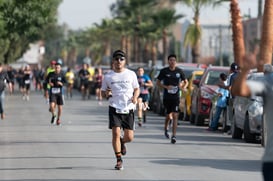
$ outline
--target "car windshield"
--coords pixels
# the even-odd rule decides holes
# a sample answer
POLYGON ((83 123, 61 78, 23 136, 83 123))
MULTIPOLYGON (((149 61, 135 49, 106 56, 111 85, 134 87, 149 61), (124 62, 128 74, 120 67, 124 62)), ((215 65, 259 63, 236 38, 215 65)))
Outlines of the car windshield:
POLYGON ((219 81, 219 76, 222 72, 223 71, 219 71, 211 70, 213 71, 209 71, 207 77, 206 75, 205 84, 208 85, 216 85, 219 81))
POLYGON ((191 74, 194 70, 188 69, 183 70, 184 73, 186 78, 188 79, 189 78, 191 74))
POLYGON ((201 80, 202 76, 203 75, 195 75, 194 78, 194 80, 201 80))
POLYGON ((199 70, 203 70, 203 69, 196 67, 179 67, 183 70, 185 77, 185 78, 189 79, 191 76, 193 71, 199 70))

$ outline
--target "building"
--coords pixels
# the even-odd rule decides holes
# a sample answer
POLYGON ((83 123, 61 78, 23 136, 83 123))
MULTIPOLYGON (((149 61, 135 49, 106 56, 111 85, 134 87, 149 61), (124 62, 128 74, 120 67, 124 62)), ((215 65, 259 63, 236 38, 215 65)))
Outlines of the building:
MULTIPOLYGON (((233 51, 232 46, 233 48, 232 39, 232 30, 230 25, 217 25, 213 24, 211 25, 205 24, 207 25, 201 25, 202 29, 202 37, 200 43, 200 61, 199 63, 211 64, 215 64, 215 60, 219 59, 220 55, 225 55, 229 57, 231 59, 233 59, 233 51)), ((187 19, 181 26, 182 26, 181 31, 182 36, 181 43, 182 44, 181 49, 181 53, 185 60, 185 62, 192 62, 191 52, 191 48, 189 47, 184 47, 183 44, 185 35, 187 30, 190 25, 190 23, 187 19)))

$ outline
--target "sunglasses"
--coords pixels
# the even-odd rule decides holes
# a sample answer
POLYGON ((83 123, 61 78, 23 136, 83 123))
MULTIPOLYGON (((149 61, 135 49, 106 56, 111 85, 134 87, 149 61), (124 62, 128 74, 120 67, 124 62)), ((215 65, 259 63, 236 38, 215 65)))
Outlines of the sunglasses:
POLYGON ((125 59, 125 57, 115 57, 114 60, 118 61, 121 60, 119 61, 124 61, 125 59))

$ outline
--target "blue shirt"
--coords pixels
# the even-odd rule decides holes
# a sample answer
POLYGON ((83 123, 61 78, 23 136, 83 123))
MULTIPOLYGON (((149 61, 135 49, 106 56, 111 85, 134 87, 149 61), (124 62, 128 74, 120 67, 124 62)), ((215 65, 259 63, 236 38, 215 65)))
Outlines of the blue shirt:
POLYGON ((146 83, 151 80, 148 75, 145 74, 141 76, 137 76, 139 85, 140 87, 140 94, 149 94, 148 87, 144 85, 146 83))
POLYGON ((226 102, 227 104, 227 98, 229 95, 229 91, 225 89, 221 88, 220 88, 216 91, 222 95, 223 96, 219 96, 217 102, 217 106, 222 107, 222 108, 227 106, 226 102))

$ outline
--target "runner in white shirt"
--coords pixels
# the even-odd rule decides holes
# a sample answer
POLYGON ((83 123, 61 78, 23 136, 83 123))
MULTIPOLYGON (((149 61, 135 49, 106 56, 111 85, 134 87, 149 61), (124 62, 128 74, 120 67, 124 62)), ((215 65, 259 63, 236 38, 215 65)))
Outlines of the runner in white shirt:
POLYGON ((123 162, 121 156, 126 154, 126 150, 125 143, 133 141, 134 135, 134 131, 135 126, 134 119, 134 111, 136 107, 137 99, 139 95, 139 86, 136 74, 130 70, 125 67, 126 63, 125 54, 122 50, 116 50, 113 54, 113 61, 112 59, 113 70, 106 74, 102 82, 102 95, 109 100, 109 129, 112 129, 112 143, 115 154, 117 159, 117 163, 115 169, 119 170, 123 170, 123 162), (124 130, 124 134, 122 138, 121 132, 122 128, 124 130))

